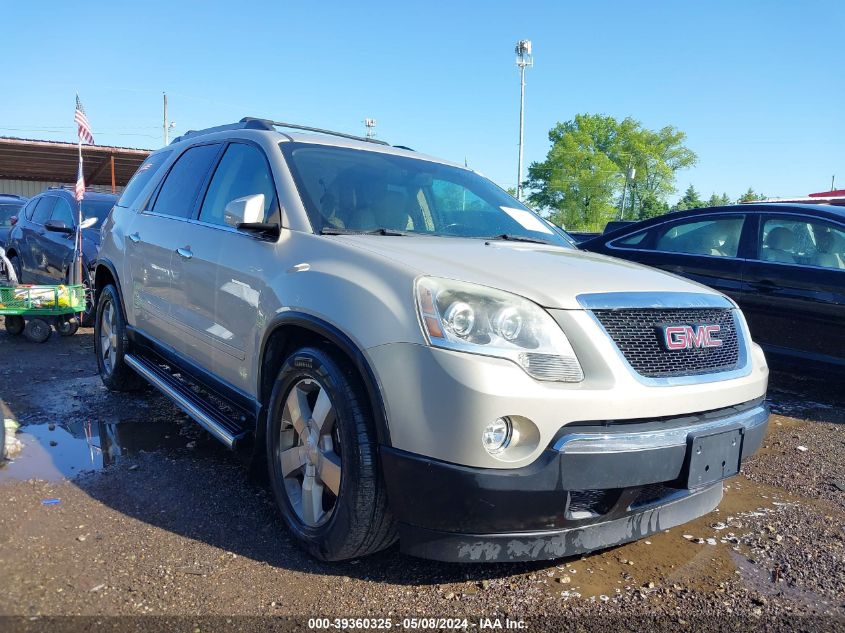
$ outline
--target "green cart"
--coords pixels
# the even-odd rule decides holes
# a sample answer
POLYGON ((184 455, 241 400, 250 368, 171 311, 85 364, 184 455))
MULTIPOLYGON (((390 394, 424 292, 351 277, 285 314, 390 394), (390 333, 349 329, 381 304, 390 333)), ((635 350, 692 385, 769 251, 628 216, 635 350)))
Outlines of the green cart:
POLYGON ((81 285, 46 286, 42 285, 22 285, 14 287, 0 286, 0 315, 5 316, 5 329, 11 335, 23 335, 29 340, 35 342, 44 342, 49 339, 52 333, 52 325, 61 336, 71 336, 77 332, 79 325, 75 315, 85 310, 86 300, 86 288, 81 285))
POLYGON ((84 311, 86 304, 86 288, 82 285, 18 285, 18 276, 10 261, 6 256, 4 248, 0 247, 0 315, 5 317, 5 329, 11 335, 23 335, 29 340, 35 342, 44 342, 50 338, 53 326, 63 336, 71 336, 77 332, 79 325, 75 315, 84 311))

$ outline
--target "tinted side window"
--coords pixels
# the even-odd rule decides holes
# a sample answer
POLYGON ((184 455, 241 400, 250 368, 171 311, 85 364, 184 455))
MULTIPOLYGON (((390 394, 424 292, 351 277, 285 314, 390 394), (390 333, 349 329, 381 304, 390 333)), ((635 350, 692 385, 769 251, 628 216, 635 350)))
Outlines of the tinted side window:
POLYGON ((724 257, 736 257, 743 224, 743 217, 726 217, 702 220, 690 221, 674 224, 667 228, 662 228, 658 234, 655 246, 656 250, 667 252, 724 257))
POLYGON ((232 143, 226 150, 212 178, 200 212, 199 219, 204 222, 222 225, 231 224, 226 218, 224 211, 227 204, 236 199, 246 196, 258 194, 264 195, 264 222, 278 221, 276 213, 278 209, 274 182, 268 165, 262 150, 248 144, 232 143))
POLYGON ((618 238, 610 243, 613 246, 622 247, 632 249, 642 249, 647 248, 650 241, 645 238, 649 235, 649 231, 641 231, 625 237, 618 238))
POLYGON ((27 220, 32 220, 34 210, 40 199, 31 199, 26 205, 24 209, 24 215, 27 220))
POLYGON ((806 265, 837 269, 845 269, 845 232, 843 228, 821 220, 812 220, 782 217, 766 219, 762 226, 759 260, 806 265))
POLYGON ((64 222, 67 226, 71 227, 75 226, 74 213, 66 199, 58 198, 55 205, 50 219, 64 222))
POLYGON ((137 198, 145 187, 160 170, 172 152, 170 151, 163 151, 149 156, 141 165, 129 181, 118 201, 116 206, 129 207, 137 202, 137 198))
POLYGON ((183 153, 172 167, 159 191, 153 207, 153 211, 175 217, 188 217, 192 214, 197 195, 220 148, 220 144, 213 144, 190 148, 183 153))
POLYGON ((57 199, 55 196, 44 196, 39 199, 31 220, 38 224, 42 224, 50 218, 54 206, 57 199))

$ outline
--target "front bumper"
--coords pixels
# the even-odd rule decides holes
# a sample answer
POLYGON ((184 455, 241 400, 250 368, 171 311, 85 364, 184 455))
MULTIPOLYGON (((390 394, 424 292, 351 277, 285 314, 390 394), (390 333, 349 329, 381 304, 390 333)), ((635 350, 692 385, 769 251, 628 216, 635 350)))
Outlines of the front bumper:
POLYGON ((392 511, 398 521, 401 549, 412 555, 446 561, 515 561, 557 558, 624 543, 685 522, 713 510, 722 496, 721 480, 690 489, 690 438, 713 432, 734 432, 741 438, 740 461, 759 449, 768 424, 768 408, 761 400, 698 415, 658 420, 565 426, 554 442, 531 465, 509 469, 492 469, 461 466, 416 455, 390 447, 382 447, 382 461, 392 511))

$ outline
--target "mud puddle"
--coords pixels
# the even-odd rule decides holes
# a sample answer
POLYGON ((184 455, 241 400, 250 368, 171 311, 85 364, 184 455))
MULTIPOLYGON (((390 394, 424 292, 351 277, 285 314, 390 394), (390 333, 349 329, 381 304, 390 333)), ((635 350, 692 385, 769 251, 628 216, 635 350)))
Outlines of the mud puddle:
POLYGON ((747 531, 747 517, 776 512, 787 505, 797 503, 797 499, 780 489, 751 481, 741 475, 726 482, 724 498, 716 510, 693 521, 635 542, 559 564, 537 574, 546 576, 546 589, 564 599, 577 598, 612 602, 616 596, 636 591, 646 594, 670 589, 677 591, 720 592, 731 579, 745 574, 736 560, 744 560, 741 538, 747 531))
POLYGON ((97 471, 107 468, 143 451, 173 453, 184 451, 209 454, 215 452, 213 441, 188 422, 177 419, 166 421, 131 419, 111 422, 92 420, 63 423, 29 424, 21 427, 15 436, 22 445, 21 450, 0 466, 0 481, 8 479, 29 479, 58 480, 72 478, 84 472, 97 471))

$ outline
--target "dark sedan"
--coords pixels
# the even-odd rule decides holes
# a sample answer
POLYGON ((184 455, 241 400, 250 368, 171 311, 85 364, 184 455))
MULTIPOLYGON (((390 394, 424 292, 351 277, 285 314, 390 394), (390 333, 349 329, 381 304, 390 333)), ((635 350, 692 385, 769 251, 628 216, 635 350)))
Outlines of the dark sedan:
POLYGON ((762 345, 773 365, 792 365, 809 362, 817 368, 845 370, 845 208, 826 205, 768 203, 706 208, 669 214, 604 234, 579 245, 582 249, 631 260, 679 274, 717 289, 733 298, 743 310, 755 341, 762 345))
MULTIPOLYGON (((75 242, 74 238, 78 212, 77 203, 71 190, 59 188, 51 188, 29 200, 19 215, 8 239, 6 251, 21 283, 34 284, 64 284, 70 281, 75 242)), ((82 204, 83 225, 82 242, 84 270, 88 271, 96 258, 100 242, 100 228, 117 199, 116 195, 90 192, 86 192, 82 204)), ((82 325, 90 324, 93 314, 93 304, 89 302, 88 308, 83 316, 82 325)), ((88 276, 82 281, 90 287, 88 276)))

